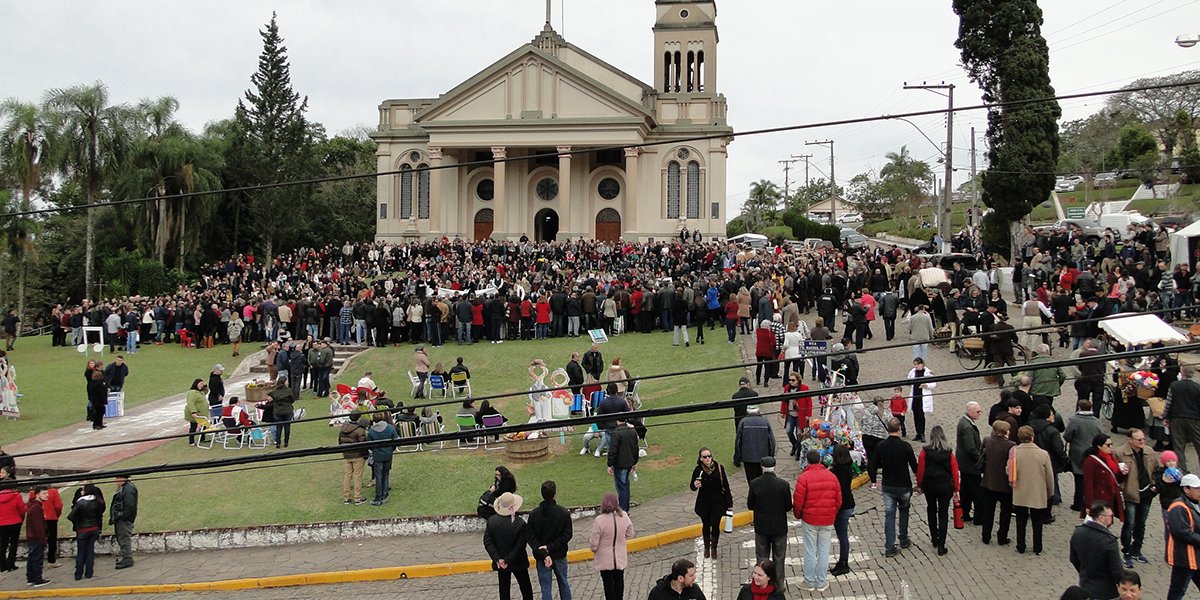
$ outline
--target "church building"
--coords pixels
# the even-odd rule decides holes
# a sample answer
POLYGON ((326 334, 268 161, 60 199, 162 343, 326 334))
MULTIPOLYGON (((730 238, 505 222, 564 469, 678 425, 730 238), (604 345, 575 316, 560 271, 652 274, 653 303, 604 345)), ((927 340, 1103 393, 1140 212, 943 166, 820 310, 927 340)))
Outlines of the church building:
POLYGON ((727 122, 725 97, 718 92, 716 7, 714 1, 655 0, 656 20, 653 29, 654 84, 650 86, 568 42, 550 27, 549 0, 544 28, 536 37, 439 97, 385 100, 379 107, 379 124, 372 137, 378 143, 376 172, 393 174, 377 177, 377 239, 392 241, 439 238, 559 240, 580 237, 632 241, 675 237, 681 229, 699 230, 707 240, 725 237, 726 155, 732 129, 727 122))

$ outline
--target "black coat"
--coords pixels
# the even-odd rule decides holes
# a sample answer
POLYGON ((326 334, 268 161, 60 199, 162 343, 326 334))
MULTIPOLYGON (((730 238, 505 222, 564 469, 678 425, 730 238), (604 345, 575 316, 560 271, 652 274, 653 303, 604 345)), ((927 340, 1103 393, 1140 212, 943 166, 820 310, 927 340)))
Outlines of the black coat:
POLYGON ((704 520, 710 520, 719 519, 733 504, 732 497, 724 468, 714 460, 712 472, 704 473, 702 467, 698 465, 694 468, 689 484, 690 489, 697 492, 693 511, 704 520), (697 478, 702 482, 698 490, 695 484, 697 478))
POLYGON ((502 570, 497 566, 497 561, 502 559, 507 562, 507 570, 528 570, 528 556, 525 550, 528 539, 528 528, 525 520, 519 516, 511 517, 494 514, 488 520, 483 539, 485 548, 492 561, 492 570, 502 570))
POLYGON ((548 556, 554 559, 565 559, 567 554, 569 542, 573 536, 573 529, 570 514, 566 509, 552 500, 544 501, 529 514, 527 529, 529 534, 528 544, 533 552, 535 560, 540 560, 548 556), (541 550, 540 546, 546 546, 546 550, 541 550))
POLYGON ((1069 559, 1079 574, 1079 585, 1087 590, 1092 598, 1105 599, 1117 597, 1116 578, 1123 568, 1117 537, 1097 522, 1090 521, 1076 527, 1070 541, 1069 559))
POLYGON ((775 536, 786 535, 788 531, 787 524, 788 515, 792 509, 792 491, 788 483, 771 472, 765 472, 750 482, 747 500, 747 507, 754 512, 753 521, 756 535, 775 536))
POLYGON ((108 389, 103 380, 97 380, 93 379, 87 383, 87 393, 89 402, 94 408, 98 408, 102 410, 107 403, 107 399, 108 389))

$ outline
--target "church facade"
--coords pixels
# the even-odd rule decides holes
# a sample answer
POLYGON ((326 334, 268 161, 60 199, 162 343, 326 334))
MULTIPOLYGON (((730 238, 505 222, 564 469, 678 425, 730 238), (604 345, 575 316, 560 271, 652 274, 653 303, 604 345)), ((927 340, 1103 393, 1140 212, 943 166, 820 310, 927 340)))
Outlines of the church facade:
POLYGON ((727 123, 725 97, 718 93, 716 7, 714 1, 655 0, 654 49, 654 85, 646 84, 567 42, 547 24, 534 39, 437 98, 385 100, 379 107, 379 125, 372 137, 377 143, 377 173, 388 173, 377 178, 377 239, 393 241, 434 238, 511 239, 559 240, 580 237, 631 241, 673 237, 683 228, 700 231, 707 240, 725 237, 726 157, 732 129, 727 123))

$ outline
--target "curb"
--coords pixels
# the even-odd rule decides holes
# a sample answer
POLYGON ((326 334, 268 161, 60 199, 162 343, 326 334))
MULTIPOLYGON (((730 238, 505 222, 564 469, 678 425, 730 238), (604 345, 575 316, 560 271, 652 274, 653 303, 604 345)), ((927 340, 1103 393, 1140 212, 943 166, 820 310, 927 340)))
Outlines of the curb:
MULTIPOLYGON (((156 584, 0 592, 0 599, 43 598, 215 591, 234 591, 329 584, 403 580, 487 572, 491 571, 491 560, 471 561, 350 570, 178 584, 156 584)), ((698 537, 701 533, 701 525, 696 524, 627 540, 627 552, 638 552, 698 537)), ((588 549, 579 549, 568 552, 568 562, 574 563, 591 560, 594 554, 588 549)), ((752 523, 753 511, 745 511, 733 515, 734 525, 740 527, 752 523)), ((861 474, 852 483, 852 488, 857 489, 867 483, 867 475, 861 474)))

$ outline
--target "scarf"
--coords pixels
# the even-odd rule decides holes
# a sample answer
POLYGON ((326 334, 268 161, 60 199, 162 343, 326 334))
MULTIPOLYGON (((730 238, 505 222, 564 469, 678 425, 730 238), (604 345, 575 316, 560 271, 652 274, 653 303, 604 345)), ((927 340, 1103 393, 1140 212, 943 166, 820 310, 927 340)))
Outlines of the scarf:
POLYGON ((1120 473, 1118 465, 1111 453, 1107 454, 1101 452, 1097 452, 1096 456, 1106 465, 1116 479, 1118 473, 1120 473))
POLYGON ((767 600, 774 590, 774 586, 769 584, 762 587, 757 586, 752 580, 750 583, 750 590, 754 600, 767 600))

